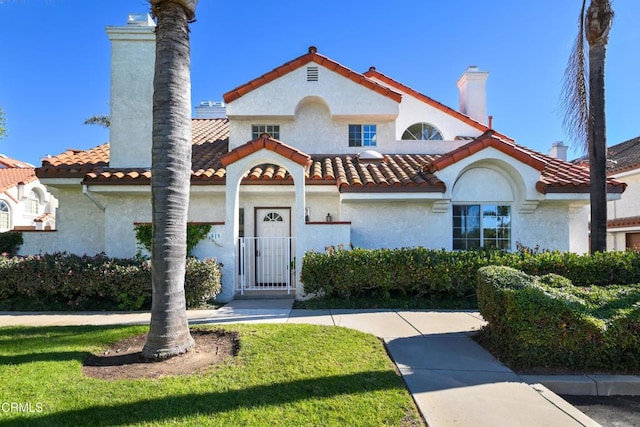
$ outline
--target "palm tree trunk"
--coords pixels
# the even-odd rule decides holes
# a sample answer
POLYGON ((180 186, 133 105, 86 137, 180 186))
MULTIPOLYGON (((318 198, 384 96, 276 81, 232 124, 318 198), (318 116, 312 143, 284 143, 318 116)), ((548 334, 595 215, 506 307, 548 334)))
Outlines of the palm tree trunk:
POLYGON ((186 254, 186 232, 191 170, 191 110, 189 21, 193 18, 197 1, 179 0, 151 0, 153 14, 157 17, 155 74, 154 78, 152 166, 151 172, 153 240, 151 263, 152 267, 152 303, 150 327, 147 340, 142 352, 146 359, 160 359, 183 353, 195 345, 189 332, 184 289, 186 254))
POLYGON ((592 253, 607 250, 607 175, 606 171, 607 159, 605 104, 604 70, 606 50, 606 44, 599 44, 589 48, 589 55, 590 125, 588 129, 590 180, 591 230, 590 245, 592 253))
POLYGON ((585 31, 586 38, 589 44, 589 118, 587 138, 589 153, 590 181, 591 229, 590 246, 591 253, 607 250, 606 236, 607 228, 607 154, 606 131, 605 102, 605 73, 606 51, 608 36, 613 17, 613 13, 610 0, 592 0, 586 14, 585 31))

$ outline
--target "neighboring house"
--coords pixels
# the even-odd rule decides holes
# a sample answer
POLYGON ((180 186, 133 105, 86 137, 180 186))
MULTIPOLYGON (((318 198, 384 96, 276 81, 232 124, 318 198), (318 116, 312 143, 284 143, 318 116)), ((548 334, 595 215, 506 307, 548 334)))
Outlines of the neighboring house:
POLYGON ((608 209, 608 250, 624 250, 629 249, 640 250, 640 136, 608 148, 608 176, 626 184, 627 188, 621 199, 609 202, 608 209))
MULTIPOLYGON (((517 244, 584 253, 588 248, 586 207, 589 197, 589 178, 586 169, 519 145, 487 125, 485 84, 488 74, 470 66, 459 79, 460 111, 454 110, 372 68, 364 73, 355 72, 310 48, 308 52, 225 94, 224 102, 207 107, 226 107, 226 118, 193 118, 193 161, 188 221, 213 225, 209 238, 196 249, 197 256, 215 257, 224 264, 222 301, 231 300, 237 292, 282 288, 304 297, 298 274, 305 251, 323 251, 329 246, 376 248, 420 246, 446 250, 484 247, 514 250, 517 244)), ((128 26, 106 28, 112 43, 111 142, 85 151, 69 151, 44 160, 37 173, 42 182, 54 189, 60 201, 58 229, 55 239, 27 236, 22 252, 65 250, 77 253, 106 252, 110 256, 131 257, 137 252, 133 224, 151 222, 150 177, 154 35, 152 23, 134 18, 128 26)), ((619 198, 626 185, 610 179, 610 199, 619 198)))
POLYGON ((57 204, 56 200, 39 181, 36 175, 34 166, 27 163, 12 159, 0 154, 0 232, 15 230, 19 231, 50 230, 55 228, 55 211, 57 204))

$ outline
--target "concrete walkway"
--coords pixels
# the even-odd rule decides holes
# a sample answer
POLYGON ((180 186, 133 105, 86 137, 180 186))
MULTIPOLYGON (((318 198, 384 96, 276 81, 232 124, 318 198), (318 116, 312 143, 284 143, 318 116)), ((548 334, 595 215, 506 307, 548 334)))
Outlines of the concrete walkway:
MULTIPOLYGON (((559 393, 574 394, 640 394, 640 377, 626 376, 612 376, 520 377, 499 362, 469 336, 485 324, 479 313, 468 311, 328 310, 292 310, 292 300, 236 300, 217 310, 193 310, 188 312, 190 324, 257 323, 306 323, 347 327, 376 335, 384 340, 420 411, 430 427, 451 426, 597 426, 598 424, 556 395, 550 388, 559 393)), ((0 312, 0 326, 21 325, 39 326, 74 325, 145 324, 149 322, 149 313, 109 313, 99 312, 67 313, 28 313, 0 312)))

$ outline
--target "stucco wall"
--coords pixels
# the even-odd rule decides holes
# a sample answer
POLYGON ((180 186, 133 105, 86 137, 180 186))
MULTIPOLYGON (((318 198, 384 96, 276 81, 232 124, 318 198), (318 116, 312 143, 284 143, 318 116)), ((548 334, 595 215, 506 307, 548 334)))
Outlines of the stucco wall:
POLYGON ((437 225, 440 221, 431 215, 428 202, 353 202, 349 203, 343 203, 341 220, 351 222, 351 242, 354 247, 369 248, 393 248, 413 246, 421 246, 439 248, 442 244, 442 237, 438 231, 437 225))
POLYGON ((630 174, 621 174, 621 177, 616 177, 617 180, 627 183, 627 187, 625 191, 621 196, 620 200, 613 201, 608 203, 608 219, 623 218, 627 217, 640 216, 640 170, 638 170, 630 174))
POLYGON ((57 211, 57 231, 53 233, 24 233, 25 242, 20 249, 20 254, 32 254, 59 251, 66 251, 70 253, 93 255, 105 251, 104 238, 104 214, 97 206, 81 193, 79 185, 77 187, 61 189, 55 192, 60 205, 57 211))
POLYGON ((348 148, 348 124, 377 124, 379 138, 393 141, 395 132, 394 121, 398 113, 398 103, 319 65, 319 82, 306 82, 306 66, 305 66, 248 93, 227 105, 227 114, 230 119, 230 149, 243 144, 251 138, 251 124, 280 124, 280 140, 311 154, 318 153, 356 153, 361 150, 348 148))

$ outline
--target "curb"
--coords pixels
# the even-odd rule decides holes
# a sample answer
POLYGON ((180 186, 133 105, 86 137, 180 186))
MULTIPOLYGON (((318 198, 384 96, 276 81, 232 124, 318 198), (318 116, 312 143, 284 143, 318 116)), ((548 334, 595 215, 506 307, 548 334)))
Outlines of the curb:
POLYGON ((590 375, 521 375, 520 378, 529 385, 541 384, 557 394, 563 395, 590 396, 599 396, 603 397, 612 396, 640 396, 640 376, 632 375, 590 375))

